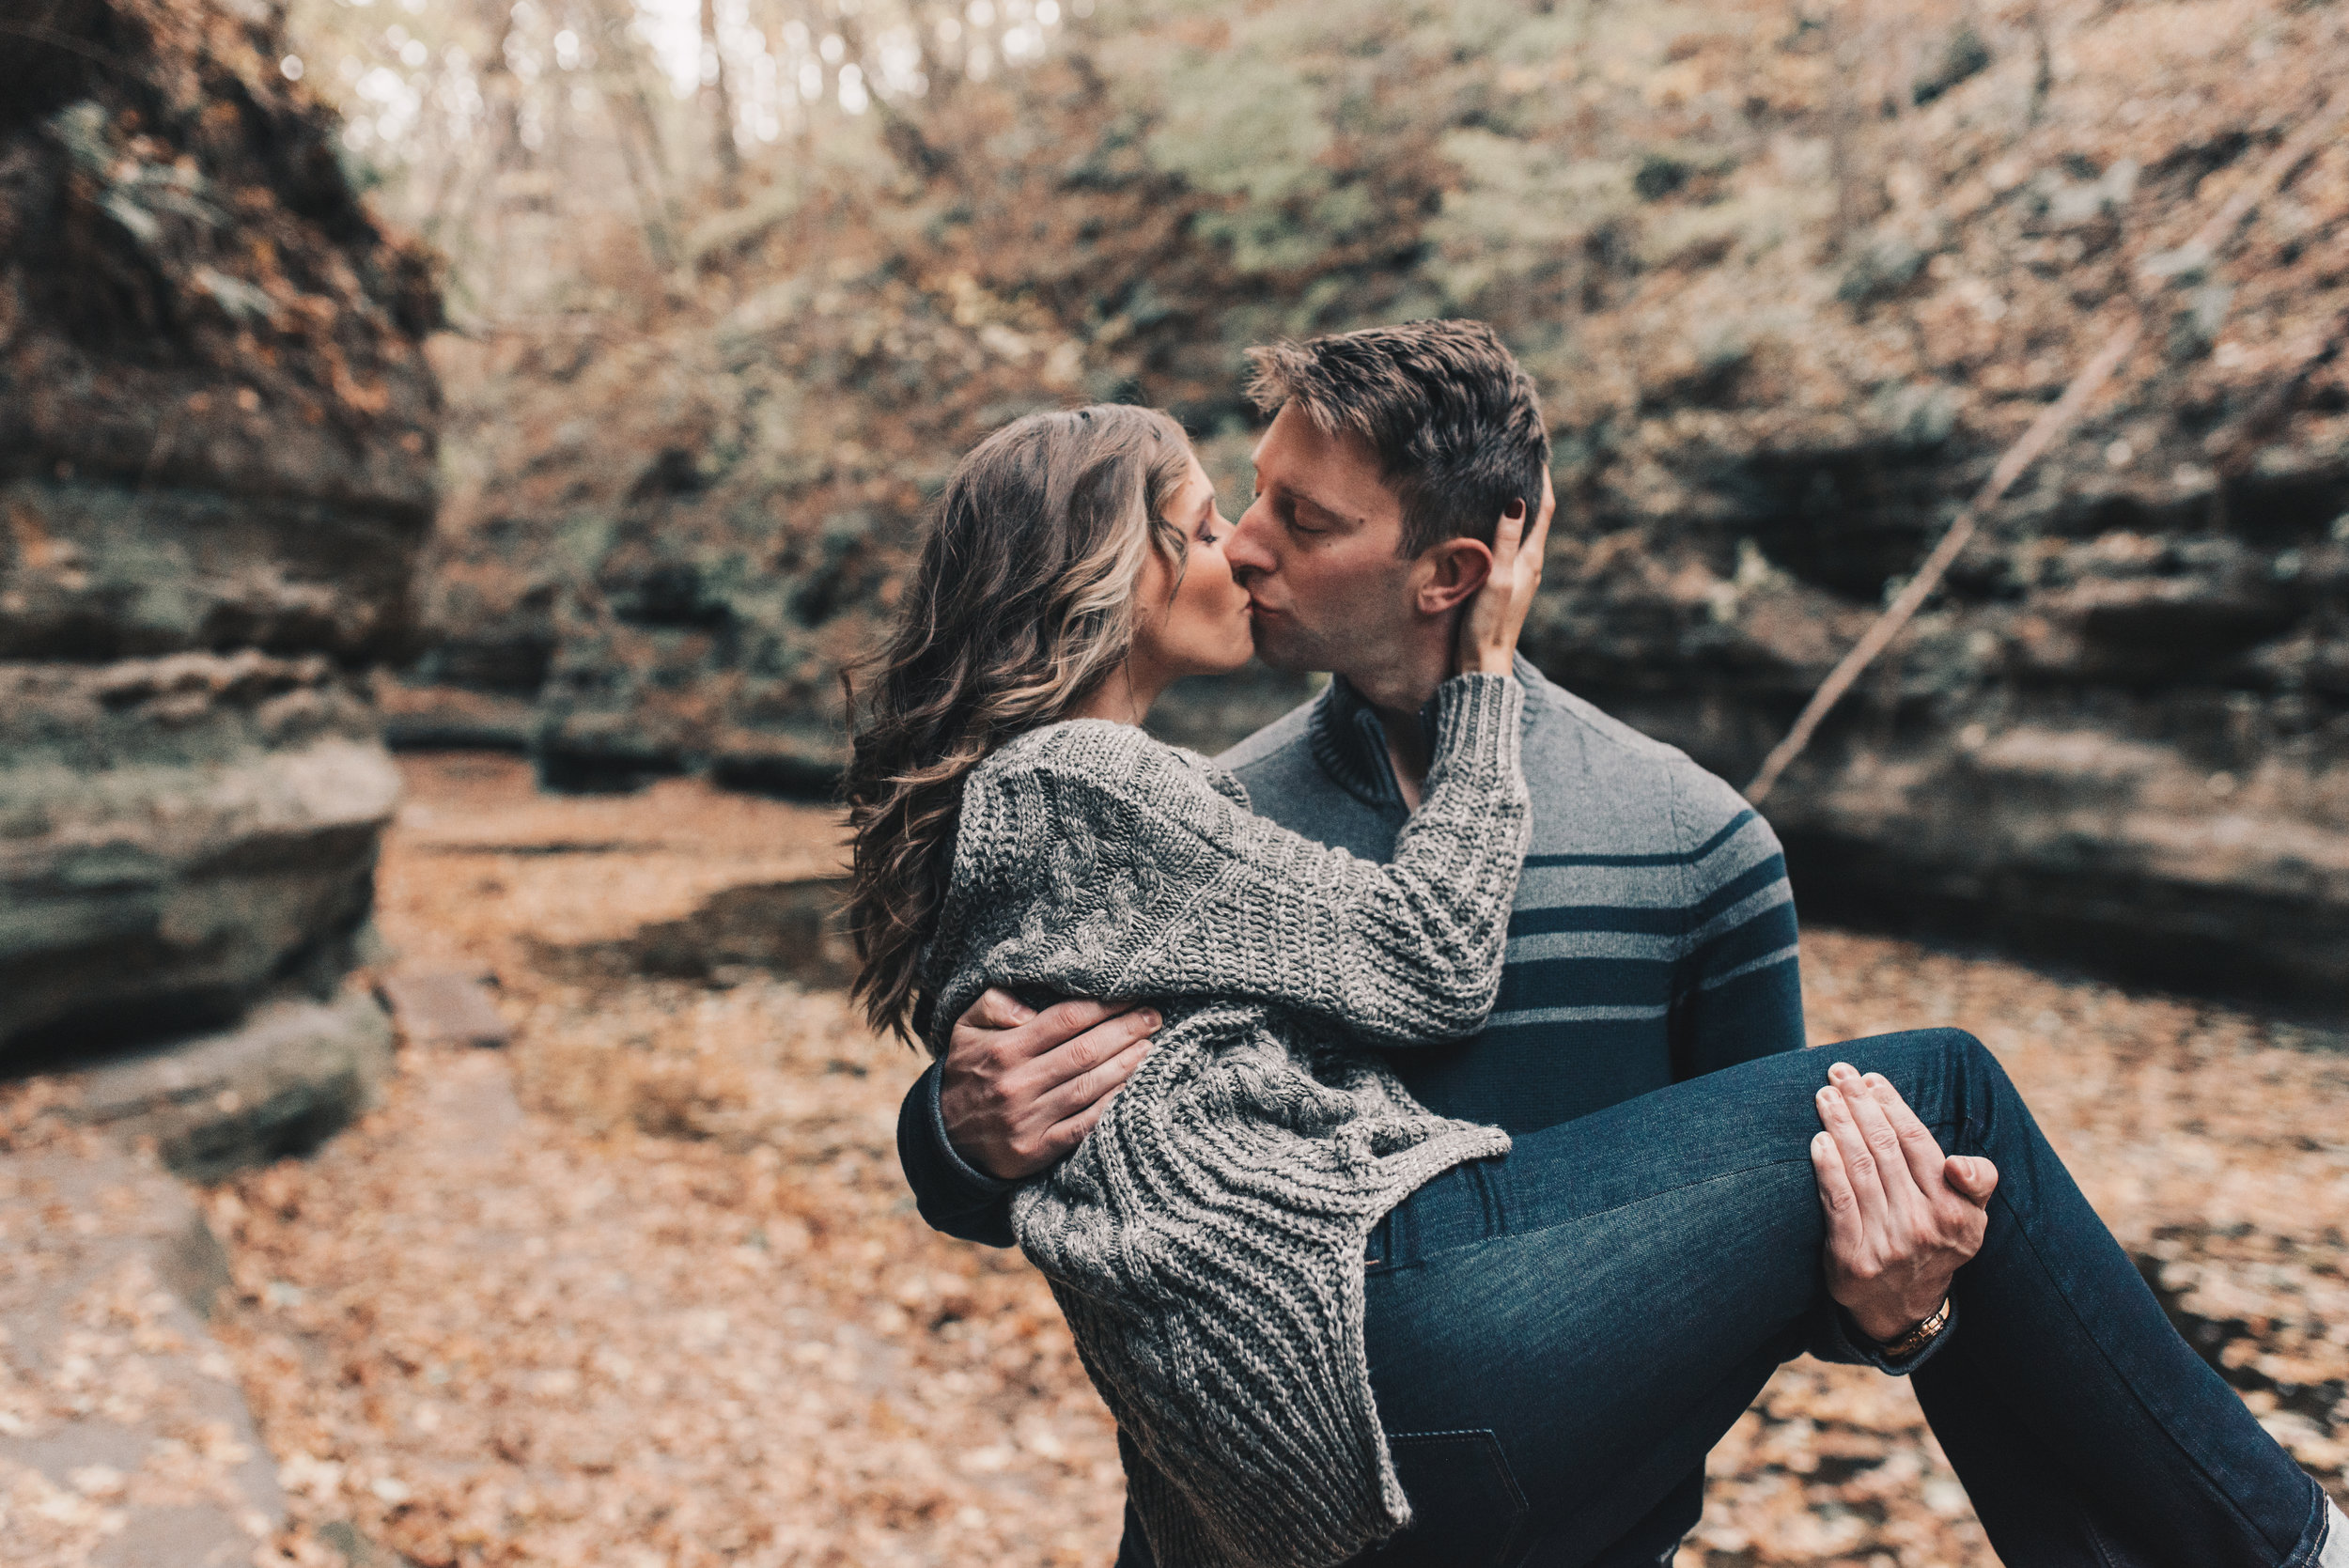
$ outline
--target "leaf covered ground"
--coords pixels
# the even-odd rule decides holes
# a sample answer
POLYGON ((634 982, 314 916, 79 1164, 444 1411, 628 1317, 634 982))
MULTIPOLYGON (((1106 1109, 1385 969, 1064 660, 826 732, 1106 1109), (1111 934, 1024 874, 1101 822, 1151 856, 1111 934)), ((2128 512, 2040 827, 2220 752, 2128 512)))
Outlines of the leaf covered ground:
MULTIPOLYGON (((210 1216, 232 1255, 239 1299, 217 1323, 300 1520, 284 1551, 331 1568, 343 1523, 426 1565, 1108 1564, 1122 1498, 1112 1434, 1041 1281, 1018 1258, 937 1237, 911 1212, 892 1146, 895 1103, 918 1063, 854 1024, 842 996, 740 966, 703 982, 642 977, 614 960, 641 926, 682 918, 723 888, 820 873, 837 862, 835 818, 674 780, 630 798, 539 796, 520 760, 450 755, 408 759, 411 798, 383 855, 381 921, 403 962, 456 961, 492 969, 517 1039, 504 1053, 408 1047, 384 1107, 310 1160, 253 1172, 210 1193, 210 1216)), ((2349 1495, 2349 1062, 2321 1037, 2279 1022, 1840 931, 1812 930, 1804 946, 1812 1036, 1823 1042, 1924 1021, 1961 1021, 1998 1051, 2097 1204, 2270 1425, 2338 1495, 2349 1495)), ((1804 1361, 1785 1370, 1716 1452, 1704 1525, 1683 1565, 1984 1564, 1994 1560, 1904 1384, 1804 1361)))

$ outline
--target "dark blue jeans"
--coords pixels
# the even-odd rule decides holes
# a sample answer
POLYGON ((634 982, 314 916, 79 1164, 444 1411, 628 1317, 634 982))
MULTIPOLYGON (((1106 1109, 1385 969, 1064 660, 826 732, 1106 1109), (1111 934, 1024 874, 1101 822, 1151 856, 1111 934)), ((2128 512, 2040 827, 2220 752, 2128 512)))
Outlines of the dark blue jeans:
POLYGON ((2185 1343, 2061 1165, 1997 1062, 1968 1034, 1932 1030, 1775 1056, 1715 1073, 1517 1140, 1510 1156, 1450 1172, 1407 1199, 1374 1237, 1366 1329, 1374 1385, 1416 1524, 1363 1560, 1378 1567, 1586 1564, 1649 1511, 1745 1410, 1777 1364, 1797 1353, 1823 1292, 1824 1223, 1807 1150, 1820 1126, 1812 1098, 1835 1059, 1887 1076, 1949 1152, 1987 1156, 2000 1171, 1983 1251, 1955 1279, 1957 1319, 1946 1343, 1913 1374, 1920 1401, 2002 1560, 2018 1565, 2295 1568, 2313 1560, 2324 1532, 2323 1494, 2185 1343))
MULTIPOLYGON (((1823 1221, 1807 1150, 1820 1126, 1812 1098, 1836 1059, 1888 1077, 1949 1152, 1987 1156, 2001 1172, 1982 1252, 1956 1276, 1954 1327, 1913 1376, 1920 1401, 2002 1560, 2021 1568, 2304 1568, 2324 1540, 2323 1494, 2185 1343, 2057 1158, 1999 1066, 1970 1035, 1932 1030, 1765 1057, 1517 1140, 1512 1154, 1449 1172, 1408 1198, 1373 1234, 1366 1328, 1373 1385, 1415 1524, 1361 1560, 1361 1568, 1578 1568, 1601 1559, 1685 1479, 1803 1340, 1823 1297, 1823 1221)), ((1121 1564, 1148 1562, 1132 1528, 1121 1564)))

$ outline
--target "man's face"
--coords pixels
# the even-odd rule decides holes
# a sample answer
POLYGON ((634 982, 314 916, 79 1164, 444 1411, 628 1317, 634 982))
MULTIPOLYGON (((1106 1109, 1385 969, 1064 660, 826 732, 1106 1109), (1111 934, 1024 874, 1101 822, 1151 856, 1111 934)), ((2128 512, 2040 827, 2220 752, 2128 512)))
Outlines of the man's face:
POLYGON ((1327 436, 1291 404, 1283 408, 1253 453, 1256 494, 1227 541, 1226 554, 1235 575, 1251 595, 1256 652, 1269 666, 1289 671, 1325 670, 1346 675, 1379 664, 1414 618, 1410 610, 1412 562, 1401 554, 1402 504, 1381 476, 1376 453, 1359 435, 1327 436))

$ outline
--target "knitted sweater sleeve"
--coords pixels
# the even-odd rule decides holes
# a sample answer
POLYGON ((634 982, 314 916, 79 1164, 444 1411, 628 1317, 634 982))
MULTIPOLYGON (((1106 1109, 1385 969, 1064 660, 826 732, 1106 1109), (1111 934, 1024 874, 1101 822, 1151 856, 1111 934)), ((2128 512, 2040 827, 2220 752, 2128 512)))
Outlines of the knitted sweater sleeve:
POLYGON ((1529 801, 1519 760, 1521 692, 1513 676, 1471 675, 1448 680, 1438 694, 1434 753, 1423 799, 1384 865, 1311 841, 1251 813, 1218 790, 1204 765, 1128 727, 1082 722, 1062 725, 967 794, 958 835, 957 880, 971 908, 1020 906, 1001 939, 970 955, 976 971, 941 1001, 957 1012, 980 984, 1026 985, 1100 999, 1215 997, 1264 1001, 1323 1015, 1377 1044, 1403 1045, 1462 1037, 1480 1028, 1498 990, 1509 916, 1527 840, 1529 801), (988 845, 1019 845, 1015 855, 984 869, 988 845))

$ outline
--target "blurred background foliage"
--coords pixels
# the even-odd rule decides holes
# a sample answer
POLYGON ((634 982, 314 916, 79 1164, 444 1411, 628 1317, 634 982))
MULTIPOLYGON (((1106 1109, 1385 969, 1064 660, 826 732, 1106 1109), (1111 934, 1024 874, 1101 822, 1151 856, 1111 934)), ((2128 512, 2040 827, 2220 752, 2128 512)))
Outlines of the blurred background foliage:
MULTIPOLYGON (((1905 922, 1917 908, 2121 962, 2166 920, 2165 954, 2196 946, 2211 896, 2240 900, 2223 961, 2305 989, 2349 986, 2349 958, 2329 958, 2349 896, 2349 387, 2341 369, 2349 156, 2327 136, 2219 256, 2179 260, 2177 246, 2327 99, 2345 52, 2339 0, 1739 0, 1237 4, 1187 0, 297 0, 286 69, 343 107, 345 152, 447 256, 453 334, 434 349, 449 401, 443 503, 413 665, 382 692, 396 739, 526 747, 551 783, 593 787, 685 769, 747 787, 822 793, 841 758, 840 672, 875 635, 922 505, 977 435, 1027 410, 1090 398, 1159 403, 1192 430, 1234 508, 1244 502, 1252 416, 1238 393, 1249 343, 1437 314, 1492 319, 1545 390, 1566 518, 1530 646, 1554 678, 1741 781, 2013 440, 2130 309, 2151 328, 2111 391, 2032 473, 1771 803, 1815 908, 1905 922), (2282 845, 2255 863, 2209 836, 2214 800, 2282 845)), ((1172 705, 1168 733, 1216 745, 1309 690, 1262 673, 1172 705)))
POLYGON ((1977 113, 2030 123, 2036 9, 1853 5, 1843 27, 1787 5, 1219 6, 1181 3, 1061 8, 1051 0, 909 8, 535 0, 509 8, 470 0, 302 0, 289 18, 298 70, 345 109, 349 155, 382 182, 381 199, 448 252, 451 310, 469 341, 447 354, 459 483, 446 531, 459 550, 475 521, 469 478, 499 493, 551 461, 599 493, 562 524, 535 504, 527 525, 552 531, 548 569, 603 561, 628 489, 726 490, 746 506, 734 531, 752 551, 796 533, 825 573, 903 516, 976 433, 1029 407, 1078 397, 1143 397, 1173 407, 1210 447, 1221 480, 1244 483, 1240 349, 1254 341, 1417 316, 1475 312, 1500 321, 1563 409, 1575 452, 1607 442, 1607 421, 1640 405, 1622 365, 1594 366, 1576 325, 1657 267, 1730 263, 1762 275, 1748 310, 1705 323, 1688 379, 1733 373, 1788 315, 1775 272, 1806 272, 1815 229, 1836 208, 1833 83, 1901 121, 1958 38, 1973 41, 1961 71, 1988 66, 1987 36, 2022 66, 1977 113), (678 405, 749 396, 724 438, 702 428, 560 456, 467 399, 489 385, 500 411, 552 383, 571 415, 712 419, 678 405), (580 376, 645 334, 703 357, 690 387, 645 397, 631 411, 603 410, 580 376), (827 501, 776 497, 832 479, 827 501))

